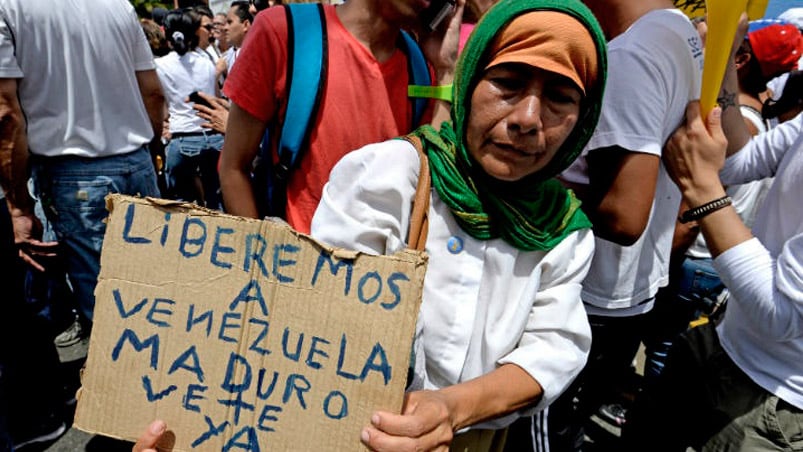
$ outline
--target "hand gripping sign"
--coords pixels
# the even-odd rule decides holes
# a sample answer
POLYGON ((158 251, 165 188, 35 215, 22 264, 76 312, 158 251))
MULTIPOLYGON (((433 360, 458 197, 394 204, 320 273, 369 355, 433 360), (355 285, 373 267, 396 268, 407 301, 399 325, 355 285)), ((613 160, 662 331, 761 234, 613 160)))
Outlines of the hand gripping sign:
POLYGON ((359 433, 377 408, 400 413, 426 266, 426 255, 409 249, 390 256, 372 256, 326 246, 279 223, 235 217, 177 202, 112 195, 107 199, 110 211, 101 259, 101 270, 96 293, 95 320, 77 405, 75 426, 86 431, 133 441, 154 418, 165 419, 170 430, 158 447, 171 451, 363 450, 359 433))

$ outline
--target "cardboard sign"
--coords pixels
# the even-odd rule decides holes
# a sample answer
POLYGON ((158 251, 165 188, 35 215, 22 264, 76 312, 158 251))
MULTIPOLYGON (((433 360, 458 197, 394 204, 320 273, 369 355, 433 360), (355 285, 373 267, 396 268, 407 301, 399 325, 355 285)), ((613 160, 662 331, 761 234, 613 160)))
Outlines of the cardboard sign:
POLYGON ((279 223, 234 217, 175 202, 111 195, 107 202, 110 211, 101 260, 93 329, 74 424, 80 430, 134 441, 154 418, 166 420, 169 431, 159 448, 178 451, 361 450, 360 430, 369 423, 372 412, 378 409, 400 412, 426 267, 426 255, 408 250, 392 256, 370 256, 350 251, 332 249, 279 223))

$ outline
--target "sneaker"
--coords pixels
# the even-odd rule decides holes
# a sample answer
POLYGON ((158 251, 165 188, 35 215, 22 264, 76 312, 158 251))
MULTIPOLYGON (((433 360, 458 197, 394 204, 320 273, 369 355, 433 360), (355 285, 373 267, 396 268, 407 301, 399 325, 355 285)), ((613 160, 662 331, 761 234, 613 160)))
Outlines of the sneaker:
POLYGON ((31 431, 22 433, 21 438, 14 438, 13 449, 19 449, 32 444, 52 441, 63 435, 67 429, 66 425, 63 421, 56 417, 50 417, 46 422, 37 426, 31 431))
POLYGON ((626 423, 627 408, 618 403, 603 404, 599 409, 598 412, 599 417, 613 425, 621 427, 626 423))
POLYGON ((53 343, 58 347, 68 347, 76 344, 84 338, 84 331, 80 321, 76 319, 66 330, 56 336, 53 343))

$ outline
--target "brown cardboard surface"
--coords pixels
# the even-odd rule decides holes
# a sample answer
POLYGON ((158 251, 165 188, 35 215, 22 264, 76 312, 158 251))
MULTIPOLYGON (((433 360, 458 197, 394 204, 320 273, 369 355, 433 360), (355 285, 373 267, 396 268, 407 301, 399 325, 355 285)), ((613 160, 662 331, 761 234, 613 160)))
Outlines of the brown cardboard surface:
POLYGON ((171 433, 160 446, 174 451, 271 450, 283 451, 308 450, 347 451, 364 449, 358 436, 376 408, 400 412, 427 259, 421 252, 405 251, 392 256, 374 256, 329 248, 282 224, 230 216, 179 203, 114 195, 108 198, 109 216, 101 260, 93 328, 74 425, 84 431, 133 440, 156 418, 165 420, 171 433))

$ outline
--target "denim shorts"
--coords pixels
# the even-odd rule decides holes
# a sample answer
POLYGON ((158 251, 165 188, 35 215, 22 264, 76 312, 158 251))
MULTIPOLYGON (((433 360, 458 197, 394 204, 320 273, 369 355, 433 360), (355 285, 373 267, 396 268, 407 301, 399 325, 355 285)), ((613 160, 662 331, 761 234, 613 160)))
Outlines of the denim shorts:
POLYGON ((220 188, 217 166, 221 148, 223 144, 224 136, 218 133, 206 133, 198 135, 175 137, 171 139, 166 149, 166 169, 168 193, 169 198, 198 203, 212 209, 221 209, 221 201, 219 192, 220 188), (198 193, 195 178, 199 178, 204 193, 198 193))
POLYGON ((160 197, 155 171, 147 144, 127 154, 99 158, 67 157, 36 157, 32 159, 32 170, 35 186, 35 192, 63 250, 68 274, 81 314, 91 321, 95 302, 94 292, 99 272, 100 255, 105 231, 104 221, 108 214, 105 198, 110 193, 156 197, 160 197))

